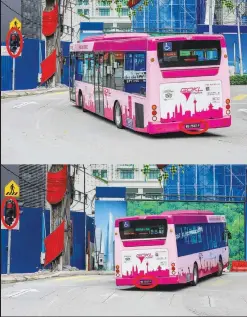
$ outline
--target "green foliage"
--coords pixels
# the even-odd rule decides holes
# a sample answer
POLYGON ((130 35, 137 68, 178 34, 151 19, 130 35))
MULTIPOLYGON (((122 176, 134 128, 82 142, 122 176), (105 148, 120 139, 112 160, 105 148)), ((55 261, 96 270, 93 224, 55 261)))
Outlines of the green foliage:
POLYGON ((235 7, 234 4, 233 0, 221 0, 223 5, 224 6, 230 11, 232 11, 234 8, 235 7))
POLYGON ((231 76, 230 79, 230 84, 233 85, 247 85, 247 75, 233 75, 235 76, 231 76))
POLYGON ((177 202, 167 201, 163 202, 159 201, 128 201, 127 208, 127 216, 144 215, 153 215, 160 214, 166 211, 175 210, 208 210, 213 212, 218 215, 225 215, 227 220, 227 225, 229 230, 232 234, 232 238, 229 242, 230 252, 230 260, 244 260, 244 203, 230 203, 208 202, 189 202, 181 201, 177 202))

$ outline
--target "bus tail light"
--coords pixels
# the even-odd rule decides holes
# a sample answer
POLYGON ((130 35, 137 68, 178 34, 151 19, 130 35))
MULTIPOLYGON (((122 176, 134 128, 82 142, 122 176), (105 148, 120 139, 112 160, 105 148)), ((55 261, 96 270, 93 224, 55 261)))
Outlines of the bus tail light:
POLYGON ((152 110, 156 110, 157 108, 157 106, 156 105, 152 105, 152 110))
POLYGON ((175 267, 175 263, 171 263, 171 270, 173 275, 175 275, 175 271, 176 271, 175 267))
POLYGON ((155 116, 157 115, 157 112, 156 111, 152 111, 152 115, 155 116))
POLYGON ((118 275, 120 272, 119 267, 120 269, 119 265, 116 265, 116 274, 118 275))
POLYGON ((153 116, 152 119, 153 121, 157 121, 157 117, 155 116, 153 116))
POLYGON ((226 107, 227 111, 226 109, 226 114, 229 115, 231 114, 230 107, 231 109, 230 103, 230 99, 226 99, 226 107))

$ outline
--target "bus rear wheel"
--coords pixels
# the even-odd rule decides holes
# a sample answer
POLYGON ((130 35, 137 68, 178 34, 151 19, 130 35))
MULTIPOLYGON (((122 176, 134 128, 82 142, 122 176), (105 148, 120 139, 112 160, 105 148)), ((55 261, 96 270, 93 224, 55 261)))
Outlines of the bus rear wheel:
POLYGON ((115 108, 114 111, 114 121, 117 127, 117 128, 121 129, 123 128, 122 119, 122 115, 121 108, 119 102, 116 102, 115 108))
POLYGON ((193 280, 191 281, 191 285, 194 286, 196 286, 198 283, 199 278, 198 275, 198 267, 196 263, 194 264, 193 273, 193 280))
POLYGON ((222 260, 220 257, 218 264, 218 270, 216 274, 216 276, 221 276, 223 272, 223 265, 222 260))

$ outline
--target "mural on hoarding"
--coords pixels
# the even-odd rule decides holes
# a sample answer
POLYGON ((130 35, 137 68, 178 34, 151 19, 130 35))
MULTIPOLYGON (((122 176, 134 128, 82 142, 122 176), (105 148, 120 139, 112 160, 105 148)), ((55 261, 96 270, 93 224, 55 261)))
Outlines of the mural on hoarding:
POLYGON ((115 218, 126 217, 126 201, 104 201, 96 200, 95 207, 95 214, 96 236, 96 247, 95 245, 96 253, 96 265, 98 269, 109 270, 114 270, 114 232, 115 218))
POLYGON ((127 206, 127 216, 146 215, 155 215, 160 214, 165 211, 176 210, 197 210, 210 210, 219 215, 225 215, 227 220, 229 230, 232 234, 232 238, 230 241, 230 260, 244 260, 244 243, 245 239, 244 234, 245 229, 244 228, 244 203, 203 202, 169 201, 164 202, 158 201, 128 201, 127 206))

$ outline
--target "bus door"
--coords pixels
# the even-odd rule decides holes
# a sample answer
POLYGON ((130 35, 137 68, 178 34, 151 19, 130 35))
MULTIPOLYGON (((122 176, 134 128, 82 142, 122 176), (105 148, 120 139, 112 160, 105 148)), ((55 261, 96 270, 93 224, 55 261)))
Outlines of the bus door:
POLYGON ((104 116, 104 102, 103 83, 103 69, 104 57, 103 53, 96 53, 95 56, 95 73, 94 90, 94 94, 96 110, 96 114, 103 116, 104 116))
POLYGON ((71 53, 70 55, 70 59, 69 76, 69 84, 70 100, 72 101, 76 101, 75 81, 75 74, 76 62, 76 58, 75 53, 71 53))

